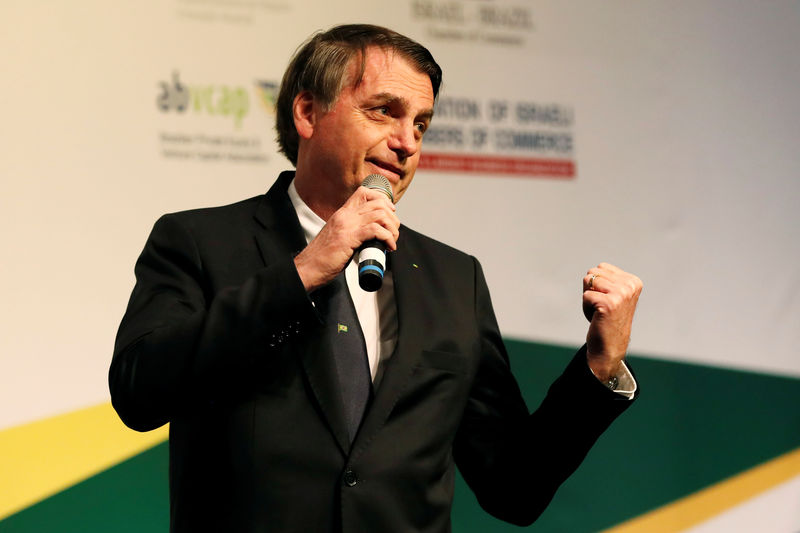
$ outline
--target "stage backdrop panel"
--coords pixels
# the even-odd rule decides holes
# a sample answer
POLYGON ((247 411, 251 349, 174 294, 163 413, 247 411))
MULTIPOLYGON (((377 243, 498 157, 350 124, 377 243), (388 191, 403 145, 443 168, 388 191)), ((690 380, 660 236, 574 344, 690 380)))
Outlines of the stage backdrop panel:
MULTIPOLYGON (((631 346, 631 352, 659 360, 728 368, 792 379, 800 379, 800 293, 799 184, 800 87, 800 10, 796 1, 733 4, 717 0, 686 3, 495 0, 401 0, 397 2, 255 0, 244 2, 181 0, 56 2, 8 0, 0 4, 0 69, 3 79, 0 173, 0 296, 0 435, 24 424, 108 402, 106 376, 116 330, 133 285, 133 265, 156 218, 166 212, 231 202, 263 193, 289 164, 275 149, 274 104, 283 69, 301 41, 316 30, 360 20, 390 26, 427 44, 446 73, 432 128, 426 136, 420 172, 397 210, 405 224, 477 256, 485 268, 500 326, 507 338, 553 346, 580 346, 587 326, 580 310, 581 279, 587 269, 606 260, 638 274, 645 283, 631 346)), ((782 406, 786 431, 797 429, 800 412, 796 404, 782 406)))

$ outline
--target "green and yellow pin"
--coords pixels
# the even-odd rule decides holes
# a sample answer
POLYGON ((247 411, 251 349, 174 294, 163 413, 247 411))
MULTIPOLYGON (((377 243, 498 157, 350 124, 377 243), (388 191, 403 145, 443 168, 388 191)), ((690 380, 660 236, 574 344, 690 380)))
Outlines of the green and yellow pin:
POLYGON ((340 323, 337 323, 337 333, 344 332, 346 333, 348 330, 348 326, 340 323))

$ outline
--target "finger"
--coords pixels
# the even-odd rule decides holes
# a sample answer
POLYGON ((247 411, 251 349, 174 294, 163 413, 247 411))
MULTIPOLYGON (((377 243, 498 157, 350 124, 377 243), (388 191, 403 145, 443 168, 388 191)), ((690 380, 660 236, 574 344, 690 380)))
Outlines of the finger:
POLYGON ((358 238, 363 242, 375 239, 382 241, 386 245, 388 249, 393 251, 397 249, 396 242, 397 237, 388 229, 376 222, 374 222, 361 227, 358 233, 358 238))
POLYGON ((627 274, 627 275, 624 281, 629 290, 638 297, 641 292, 643 288, 643 283, 641 279, 637 276, 632 274, 627 274))
POLYGON ((584 283, 584 291, 593 291, 607 293, 611 291, 614 285, 614 281, 600 274, 590 274, 585 277, 583 281, 584 283))
POLYGON ((600 277, 602 276, 607 282, 611 282, 615 284, 628 284, 629 278, 634 278, 636 277, 609 263, 600 263, 599 265, 588 270, 586 279, 593 275, 600 277))
POLYGON ((394 209, 394 204, 389 197, 382 191, 378 189, 374 189, 361 186, 356 191, 353 196, 361 200, 359 203, 364 203, 368 201, 378 200, 385 201, 386 204, 394 209))
POLYGON ((582 307, 584 315, 587 320, 591 322, 596 311, 604 305, 605 301, 605 294, 595 291, 588 290, 583 293, 582 300, 582 307))
POLYGON ((584 280, 584 290, 591 288, 605 292, 619 292, 624 295, 628 296, 637 295, 641 292, 643 285, 642 281, 636 276, 611 265, 614 269, 608 269, 602 264, 599 266, 590 270, 584 280), (604 288, 596 289, 598 283, 604 288), (595 276, 593 281, 590 280, 595 276))
POLYGON ((389 219, 396 220, 399 225, 399 218, 397 218, 393 204, 388 203, 388 199, 384 201, 380 200, 371 200, 356 207, 354 211, 357 215, 362 216, 378 213, 382 213, 389 219))
POLYGON ((619 275, 620 271, 616 271, 612 269, 605 268, 603 262, 601 264, 588 270, 587 272, 587 276, 595 275, 596 276, 603 276, 607 279, 611 280, 615 280, 619 275))
POLYGON ((353 207, 349 210, 363 221, 371 221, 380 219, 385 221, 387 227, 394 226, 399 227, 400 223, 399 219, 396 214, 394 205, 389 202, 386 198, 376 198, 359 205, 353 207))
POLYGON ((603 271, 615 273, 624 273, 624 271, 618 267, 612 264, 604 262, 601 262, 598 266, 597 268, 601 269, 603 271))
POLYGON ((589 305, 593 310, 601 313, 601 315, 608 315, 619 312, 624 306, 624 300, 614 293, 606 293, 598 291, 585 291, 582 296, 584 306, 589 305))
POLYGON ((395 240, 399 235, 399 230, 400 222, 398 217, 392 212, 381 209, 368 211, 360 215, 360 222, 362 225, 372 223, 378 223, 391 232, 395 240))
POLYGON ((359 232, 359 238, 363 238, 362 243, 369 240, 376 239, 382 241, 392 250, 396 250, 396 242, 399 237, 399 231, 396 229, 391 227, 387 227, 376 221, 364 225, 359 232))
POLYGON ((399 226, 399 220, 395 213, 394 205, 389 202, 387 198, 374 198, 361 203, 358 198, 352 197, 333 215, 342 220, 359 221, 367 216, 371 221, 377 217, 382 217, 394 221, 399 226))
POLYGON ((624 271, 615 266, 608 263, 601 263, 598 265, 588 270, 586 275, 592 275, 592 274, 605 277, 607 280, 618 281, 620 277, 629 275, 624 271))
POLYGON ((395 209, 394 205, 385 194, 375 190, 360 186, 355 191, 344 203, 340 209, 357 213, 365 206, 370 206, 367 208, 374 208, 378 205, 383 205, 387 210, 394 211, 395 209))

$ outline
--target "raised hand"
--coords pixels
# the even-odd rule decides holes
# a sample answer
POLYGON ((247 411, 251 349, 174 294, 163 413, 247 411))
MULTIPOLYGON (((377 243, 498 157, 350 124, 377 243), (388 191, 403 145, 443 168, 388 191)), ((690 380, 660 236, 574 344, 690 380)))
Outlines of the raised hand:
POLYGON ((583 311, 590 324, 586 339, 587 343, 587 358, 589 365, 597 377, 604 381, 614 375, 626 353, 631 333, 631 328, 635 310, 643 285, 638 277, 607 263, 600 263, 597 267, 591 268, 583 279, 583 311))

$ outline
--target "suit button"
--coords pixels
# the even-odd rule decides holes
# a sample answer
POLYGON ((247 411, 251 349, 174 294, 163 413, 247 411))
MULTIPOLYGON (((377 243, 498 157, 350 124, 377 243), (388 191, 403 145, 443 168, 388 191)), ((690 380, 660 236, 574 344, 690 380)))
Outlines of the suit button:
POLYGON ((343 478, 344 482, 347 486, 351 487, 355 486, 358 482, 358 478, 355 472, 351 470, 346 470, 343 478))

